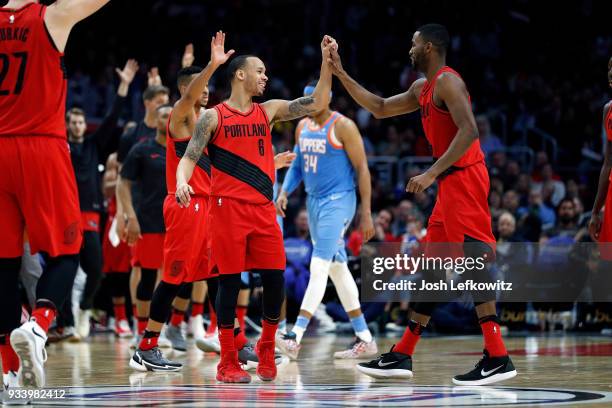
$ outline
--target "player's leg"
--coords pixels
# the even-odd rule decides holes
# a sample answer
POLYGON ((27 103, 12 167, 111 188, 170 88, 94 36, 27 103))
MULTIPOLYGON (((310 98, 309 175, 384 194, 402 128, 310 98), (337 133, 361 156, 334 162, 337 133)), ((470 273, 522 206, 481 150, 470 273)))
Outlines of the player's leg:
MULTIPOLYGON (((130 270, 129 285, 129 291, 132 307, 133 325, 136 332, 137 332, 138 311, 137 304, 137 290, 141 277, 141 270, 140 266, 132 266, 130 270)), ((132 254, 133 247, 129 249, 132 254)))
POLYGON ((85 231, 83 238, 83 247, 81 250, 80 264, 87 277, 80 302, 77 332, 82 339, 89 337, 91 310, 93 303, 94 297, 100 285, 102 274, 102 256, 100 239, 98 231, 85 231))
POLYGON ((241 331, 245 333, 246 327, 245 319, 247 314, 250 296, 250 277, 249 272, 241 272, 241 286, 237 302, 236 311, 236 317, 241 331))
POLYGON ((204 337, 205 333, 203 320, 204 306, 204 301, 206 297, 207 289, 207 284, 205 280, 201 280, 193 283, 193 289, 191 295, 191 315, 189 321, 188 333, 196 339, 200 339, 204 337))
POLYGON ((328 248, 330 240, 320 234, 321 200, 310 196, 307 198, 308 220, 310 233, 314 248, 310 264, 310 276, 307 288, 300 307, 300 311, 295 324, 290 332, 279 341, 278 345, 282 352, 292 359, 297 359, 299 353, 301 341, 311 319, 322 300, 325 292, 332 260, 334 254, 332 249, 328 248))
POLYGON ((113 310, 115 318, 115 326, 114 330, 116 335, 121 338, 130 337, 133 335, 127 320, 126 299, 126 294, 129 290, 129 273, 125 272, 109 272, 105 275, 108 280, 111 298, 113 305, 113 310))
POLYGON ((3 382, 6 388, 14 388, 19 386, 18 381, 19 359, 11 345, 10 338, 11 332, 20 326, 21 318, 21 306, 19 297, 18 282, 19 273, 21 265, 21 256, 10 258, 0 258, 0 271, 2 271, 2 283, 0 286, 0 315, 0 355, 2 363, 3 382))
POLYGON ((70 296, 79 261, 79 251, 82 239, 77 189, 67 144, 62 139, 30 137, 16 141, 20 157, 27 157, 27 162, 20 165, 19 184, 14 191, 26 224, 32 251, 47 253, 46 267, 37 285, 37 299, 30 321, 11 333, 11 343, 19 356, 23 366, 28 366, 21 379, 25 386, 43 387, 45 382, 44 373, 44 346, 48 329, 58 310, 70 296))
POLYGON ((207 289, 207 301, 210 319, 210 323, 203 338, 196 338, 196 346, 204 352, 211 352, 220 353, 220 345, 218 336, 217 315, 215 310, 219 284, 219 279, 217 275, 206 279, 207 289))
POLYGON ((184 322, 186 312, 189 306, 193 284, 192 282, 184 282, 181 286, 172 304, 172 311, 169 324, 166 327, 165 333, 168 340, 171 342, 172 348, 175 354, 182 354, 186 352, 187 348, 187 343, 181 328, 181 323, 184 322))

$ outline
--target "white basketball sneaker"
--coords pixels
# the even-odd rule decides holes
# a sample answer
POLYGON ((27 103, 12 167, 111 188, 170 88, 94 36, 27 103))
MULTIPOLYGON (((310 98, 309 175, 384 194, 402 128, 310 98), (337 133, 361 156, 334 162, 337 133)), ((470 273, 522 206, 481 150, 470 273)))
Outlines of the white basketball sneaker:
POLYGON ((334 359, 365 359, 373 357, 378 355, 378 349, 375 341, 373 340, 370 342, 366 342, 357 337, 355 340, 347 350, 339 351, 334 353, 334 359))
POLYGON ((188 332, 192 335, 194 339, 200 339, 204 338, 205 334, 203 319, 203 315, 199 315, 195 316, 192 316, 189 322, 189 328, 188 332))
POLYGON ((10 340, 12 346, 20 360, 20 368, 18 372, 18 382, 20 386, 32 388, 41 388, 45 386, 45 377, 44 364, 47 359, 47 354, 45 348, 47 337, 45 331, 34 321, 32 320, 25 323, 11 333, 10 340))

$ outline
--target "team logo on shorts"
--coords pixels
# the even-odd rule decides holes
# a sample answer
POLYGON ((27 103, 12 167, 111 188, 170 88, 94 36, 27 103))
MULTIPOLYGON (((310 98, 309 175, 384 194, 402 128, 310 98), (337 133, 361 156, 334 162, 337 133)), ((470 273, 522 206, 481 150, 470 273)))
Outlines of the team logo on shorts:
POLYGON ((170 273, 171 276, 178 276, 183 270, 184 265, 184 261, 182 261, 176 260, 178 261, 174 261, 171 266, 170 273))
POLYGON ((78 232, 79 222, 75 222, 71 224, 64 230, 64 244, 67 245, 73 244, 76 240, 78 236, 78 232))

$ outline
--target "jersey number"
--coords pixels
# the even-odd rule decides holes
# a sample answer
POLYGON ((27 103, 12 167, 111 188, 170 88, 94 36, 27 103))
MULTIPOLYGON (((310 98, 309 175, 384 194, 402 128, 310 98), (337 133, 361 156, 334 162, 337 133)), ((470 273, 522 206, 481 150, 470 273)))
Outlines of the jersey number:
POLYGON ((9 95, 11 91, 6 89, 2 89, 3 82, 10 68, 11 60, 19 60, 19 65, 17 79, 13 90, 13 94, 19 95, 23 87, 23 83, 26 69, 28 54, 25 52, 16 52, 12 54, 13 59, 11 56, 12 55, 0 53, 0 96, 4 96, 9 95))
POLYGON ((259 139, 258 142, 259 155, 264 156, 265 152, 264 147, 264 141, 263 139, 259 139))
POLYGON ((316 155, 311 155, 305 154, 304 157, 304 171, 307 172, 317 173, 317 168, 318 156, 316 155))

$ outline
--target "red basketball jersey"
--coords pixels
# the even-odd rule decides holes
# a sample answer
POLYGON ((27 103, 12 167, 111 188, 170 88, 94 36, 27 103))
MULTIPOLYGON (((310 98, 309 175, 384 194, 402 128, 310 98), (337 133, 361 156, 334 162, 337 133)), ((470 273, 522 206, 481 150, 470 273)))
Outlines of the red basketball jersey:
MULTIPOLYGON (((167 130, 166 161, 166 176, 167 190, 169 195, 174 195, 176 191, 176 174, 179 161, 183 156, 186 150, 191 137, 180 139, 173 138, 170 129, 171 113, 166 126, 167 130)), ((210 160, 205 149, 197 163, 191 178, 188 184, 193 188, 195 196, 208 196, 210 193, 210 175, 211 171, 210 160)))
POLYGON ((0 8, 0 136, 48 136, 66 138, 65 122, 66 74, 63 64, 63 54, 58 51, 53 42, 44 22, 46 6, 35 3, 30 3, 18 9, 0 8))
POLYGON ((609 103, 609 108, 604 121, 604 124, 607 137, 607 140, 612 141, 612 99, 609 103))
POLYGON ((215 107, 218 117, 218 124, 217 129, 208 146, 208 150, 211 162, 211 196, 222 197, 230 197, 255 204, 270 203, 273 199, 273 186, 275 175, 270 126, 268 118, 264 110, 259 104, 253 103, 251 109, 247 112, 240 112, 223 103, 215 107))
MULTIPOLYGON (((435 86, 437 79, 442 73, 447 72, 462 78, 459 74, 450 67, 445 66, 438 71, 431 82, 426 82, 422 89, 419 99, 419 103, 421 107, 421 116, 423 128, 427 139, 432 147, 434 157, 438 158, 444 154, 457 133, 458 129, 449 112, 437 107, 433 101, 433 97, 435 86)), ((484 155, 481 150, 479 140, 476 140, 458 161, 452 165, 459 167, 465 167, 480 161, 484 160, 484 155)))

